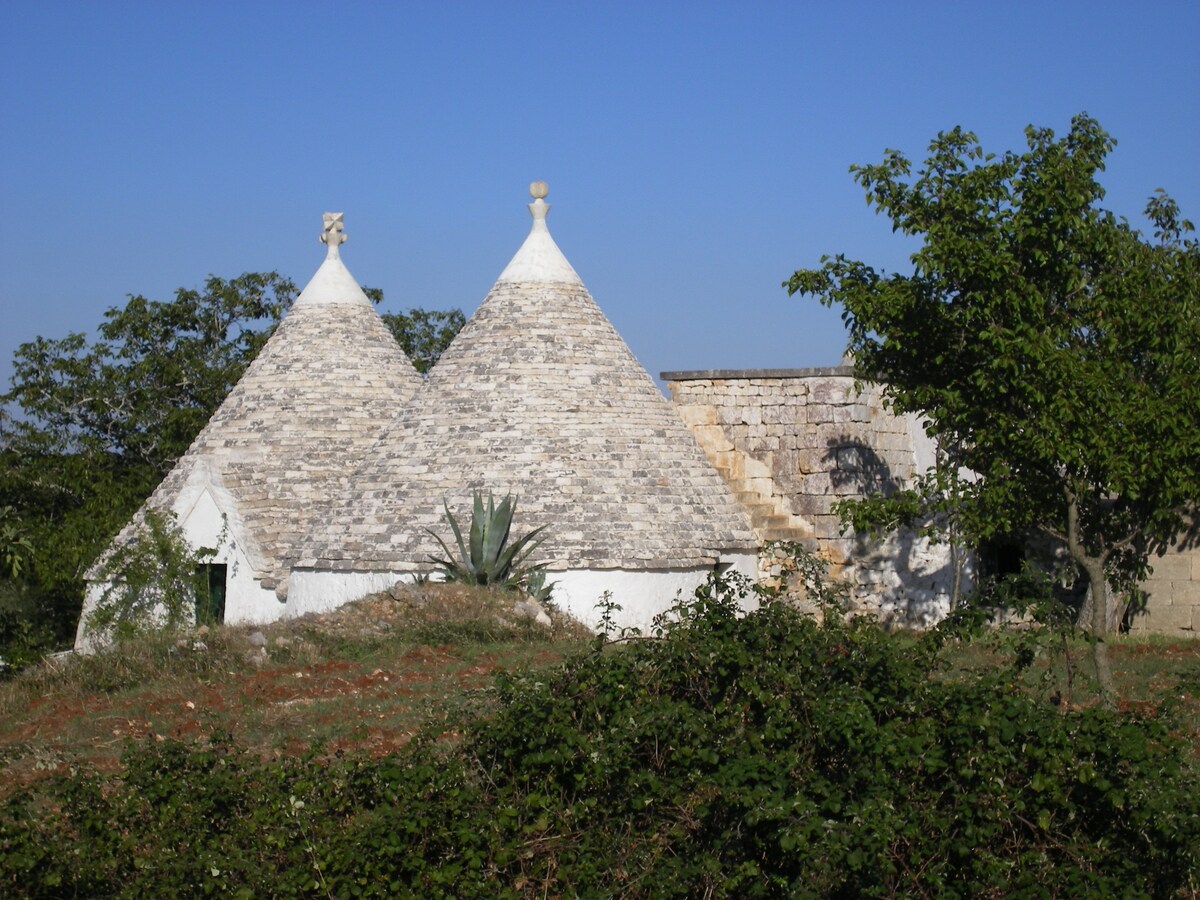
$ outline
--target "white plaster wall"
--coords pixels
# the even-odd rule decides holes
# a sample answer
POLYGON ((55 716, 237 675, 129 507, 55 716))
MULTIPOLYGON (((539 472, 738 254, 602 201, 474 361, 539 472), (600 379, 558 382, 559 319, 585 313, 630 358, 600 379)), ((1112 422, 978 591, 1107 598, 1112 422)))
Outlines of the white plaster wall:
POLYGON ((284 611, 284 604, 278 600, 274 590, 263 588, 250 563, 239 523, 224 513, 214 497, 214 490, 207 486, 194 497, 189 510, 177 510, 186 540, 192 548, 216 548, 218 554, 209 561, 227 566, 225 613, 224 621, 229 624, 265 624, 279 619, 284 611))
MULTIPOLYGON (((649 633, 654 617, 671 607, 679 595, 689 596, 704 582, 712 571, 712 567, 699 567, 691 569, 651 570, 608 569, 553 571, 547 573, 548 581, 554 584, 552 599, 557 607, 594 630, 598 627, 601 613, 597 606, 606 591, 611 592, 612 600, 623 608, 614 615, 614 624, 620 628, 639 628, 644 633, 649 633)), ((757 576, 757 558, 755 554, 737 554, 722 558, 722 563, 752 579, 757 576)))
POLYGON ((88 627, 90 618, 103 598, 105 591, 109 588, 109 583, 100 583, 88 582, 86 586, 83 607, 77 629, 74 647, 76 652, 88 654, 96 652, 104 647, 107 641, 99 637, 88 627))
MULTIPOLYGON (((948 613, 953 582, 953 563, 951 549, 947 543, 936 543, 907 529, 902 529, 881 540, 873 541, 858 554, 853 575, 855 584, 860 588, 858 595, 859 602, 866 600, 860 611, 878 616, 885 622, 904 626, 931 627, 948 613)), ((964 568, 963 592, 970 589, 970 572, 964 568)))
POLYGON ((916 414, 908 414, 904 417, 913 451, 913 474, 922 474, 935 467, 936 461, 937 444, 936 439, 928 435, 925 429, 924 422, 916 414))
MULTIPOLYGON (((687 597, 709 577, 711 566, 677 570, 633 570, 611 569, 552 571, 547 573, 548 581, 554 584, 553 601, 558 608, 594 629, 601 618, 596 606, 607 590, 622 608, 613 619, 618 627, 637 627, 648 633, 655 616, 671 607, 681 591, 687 597)), ((368 573, 294 569, 289 577, 287 602, 284 616, 289 618, 315 612, 326 612, 367 595, 386 590, 398 581, 413 579, 413 573, 368 573)), ((757 573, 757 557, 753 554, 735 554, 722 559, 722 567, 729 567, 753 579, 757 573)))
MULTIPOLYGON (((97 652, 108 646, 112 640, 112 633, 95 631, 89 627, 89 619, 114 583, 111 582, 87 582, 83 606, 77 630, 74 648, 78 653, 89 654, 97 652)), ((148 611, 145 625, 151 628, 164 626, 167 621, 166 605, 160 604, 148 611)))
MULTIPOLYGON (((211 548, 217 551, 211 562, 227 565, 225 613, 224 621, 229 624, 266 624, 281 618, 285 606, 276 596, 275 591, 262 586, 251 563, 242 523, 230 496, 209 472, 198 471, 179 494, 173 509, 188 545, 195 550, 211 548)), ((89 632, 88 621, 109 587, 109 583, 89 583, 85 591, 84 605, 77 630, 75 649, 80 652, 94 652, 106 642, 89 632)))
POLYGON ((386 590, 400 580, 411 581, 414 573, 388 573, 339 572, 304 569, 293 569, 288 579, 287 601, 283 611, 283 618, 292 618, 311 613, 324 613, 370 594, 386 590))

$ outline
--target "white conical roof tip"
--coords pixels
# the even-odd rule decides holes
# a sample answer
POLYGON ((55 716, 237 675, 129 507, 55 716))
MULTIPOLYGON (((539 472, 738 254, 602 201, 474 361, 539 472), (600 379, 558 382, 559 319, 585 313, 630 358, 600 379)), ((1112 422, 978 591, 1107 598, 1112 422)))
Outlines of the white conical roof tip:
POLYGON ((338 247, 347 240, 348 236, 344 232, 344 212, 325 212, 323 216, 323 230, 318 240, 327 245, 327 259, 339 259, 338 247))
POLYGON ((522 246, 500 275, 498 282, 518 283, 523 282, 539 283, 558 282, 578 284, 582 283, 577 275, 550 236, 545 220, 550 207, 545 201, 548 191, 547 183, 540 181, 530 183, 529 191, 534 202, 528 205, 533 221, 530 233, 522 246))
POLYGON ((296 305, 322 305, 336 303, 350 303, 371 307, 372 304, 340 258, 339 246, 348 239, 344 231, 344 214, 340 212, 325 212, 323 216, 323 229, 318 241, 327 245, 326 258, 296 300, 296 305))

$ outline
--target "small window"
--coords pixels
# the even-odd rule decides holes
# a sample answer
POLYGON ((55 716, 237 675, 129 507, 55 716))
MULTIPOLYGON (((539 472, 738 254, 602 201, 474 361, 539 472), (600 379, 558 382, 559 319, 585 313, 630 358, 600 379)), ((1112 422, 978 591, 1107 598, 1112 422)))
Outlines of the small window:
POLYGON ((202 564, 196 569, 199 576, 198 593, 196 604, 196 625, 210 625, 224 622, 225 609, 227 568, 225 564, 202 564))

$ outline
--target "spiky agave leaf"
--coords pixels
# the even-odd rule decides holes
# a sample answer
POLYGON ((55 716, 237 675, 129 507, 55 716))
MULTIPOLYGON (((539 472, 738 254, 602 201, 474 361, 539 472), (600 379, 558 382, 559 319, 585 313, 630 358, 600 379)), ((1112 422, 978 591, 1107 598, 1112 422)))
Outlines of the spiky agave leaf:
POLYGON ((429 561, 433 562, 443 573, 448 582, 466 582, 471 580, 472 565, 470 555, 464 542, 460 526, 448 506, 448 502, 444 499, 443 503, 445 512, 445 517, 450 525, 456 541, 458 549, 459 562, 452 561, 454 555, 443 539, 429 528, 425 530, 439 543, 446 558, 429 557, 429 561))
MULTIPOLYGON (((443 503, 446 517, 450 525, 457 543, 460 558, 465 564, 469 564, 471 560, 463 541, 461 530, 454 516, 448 507, 448 503, 444 498, 443 503)), ((451 555, 447 548, 447 556, 451 555)), ((442 540, 438 537, 440 544, 442 540)))
POLYGON ((503 560, 504 548, 510 533, 514 507, 509 494, 496 508, 493 497, 489 493, 489 500, 485 527, 484 560, 488 570, 488 583, 503 582, 506 567, 503 560))
MULTIPOLYGON (((485 565, 484 546, 484 536, 487 525, 481 492, 475 491, 473 497, 472 516, 469 534, 470 552, 468 560, 471 571, 477 576, 485 565)), ((481 581, 477 583, 487 583, 481 581)))
POLYGON ((544 525, 524 535, 505 549, 502 564, 505 575, 503 581, 511 587, 516 587, 527 578, 530 573, 544 567, 544 564, 528 566, 523 564, 542 542, 544 538, 538 536, 548 527, 544 525))

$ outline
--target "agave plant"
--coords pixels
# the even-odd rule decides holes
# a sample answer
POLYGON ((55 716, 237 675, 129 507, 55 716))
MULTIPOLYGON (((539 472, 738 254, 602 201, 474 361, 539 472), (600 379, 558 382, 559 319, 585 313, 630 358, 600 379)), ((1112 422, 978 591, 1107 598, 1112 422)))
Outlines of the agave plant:
POLYGON ((443 558, 429 557, 447 581, 513 589, 521 588, 533 574, 542 570, 545 564, 530 564, 526 562, 542 540, 538 536, 547 526, 541 526, 509 543, 509 539, 516 503, 509 494, 497 505, 489 491, 486 507, 481 492, 474 491, 473 509, 468 538, 465 542, 459 524, 444 500, 445 516, 454 535, 458 550, 457 559, 445 542, 433 530, 428 531, 438 542, 445 554, 443 558))
POLYGON ((557 583, 547 581, 547 573, 543 567, 535 566, 526 579, 524 585, 525 593, 532 599, 544 605, 551 601, 553 590, 557 583))

